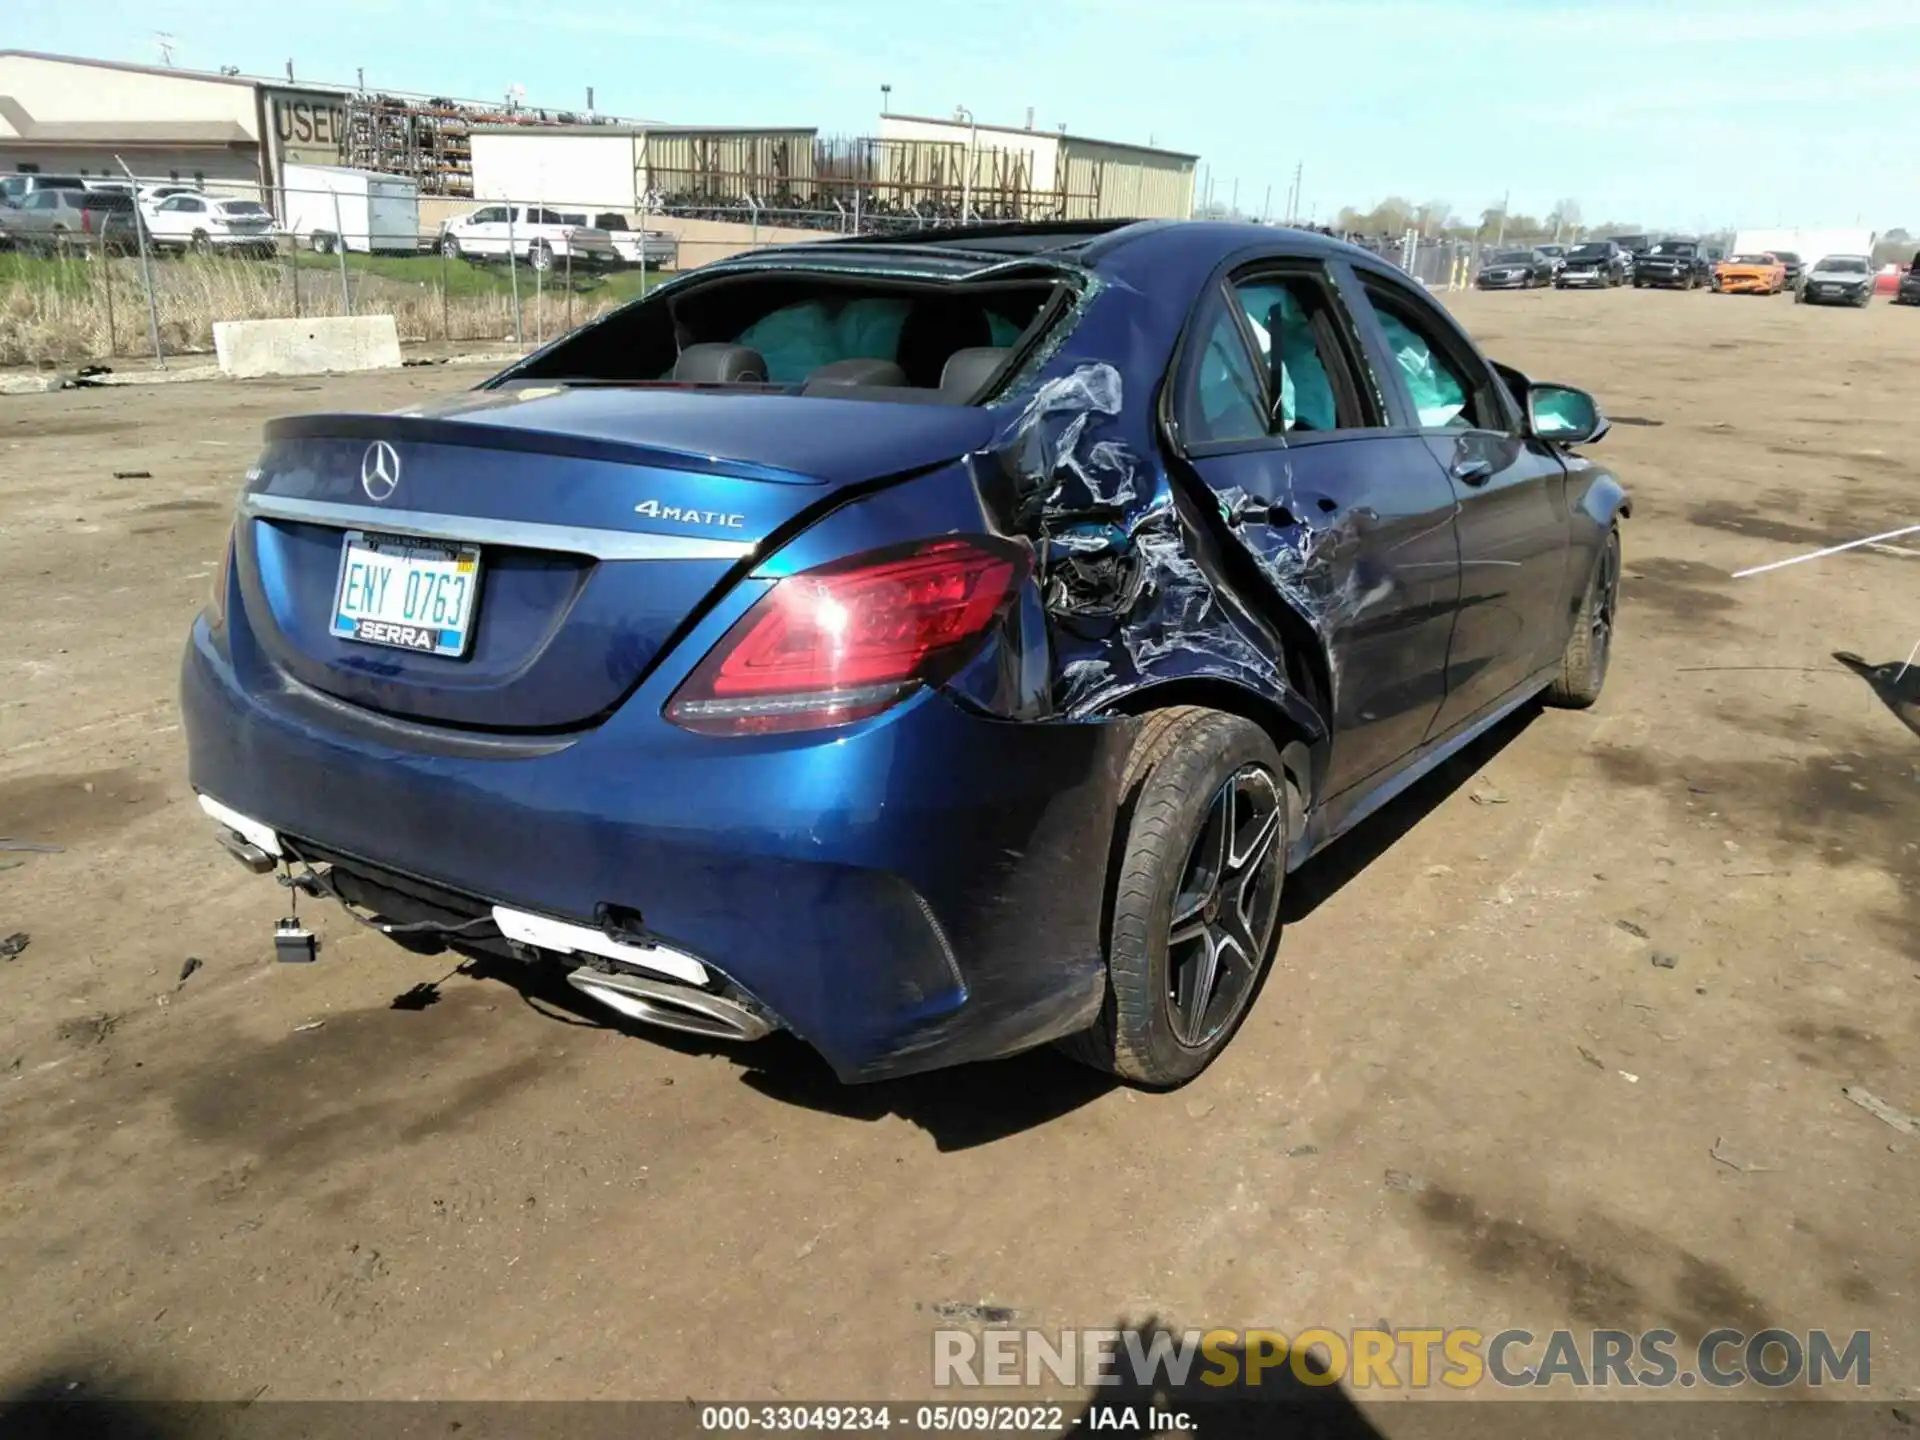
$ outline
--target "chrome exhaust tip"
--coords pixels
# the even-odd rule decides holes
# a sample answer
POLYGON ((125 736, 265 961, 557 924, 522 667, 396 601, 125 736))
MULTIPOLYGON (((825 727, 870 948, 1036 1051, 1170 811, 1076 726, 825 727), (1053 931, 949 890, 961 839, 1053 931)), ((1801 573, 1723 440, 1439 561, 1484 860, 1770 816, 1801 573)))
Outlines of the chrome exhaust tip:
POLYGON ((275 869, 279 862, 260 847, 231 830, 221 828, 216 833, 217 840, 224 849, 248 870, 255 874, 266 874, 275 869))
POLYGON ((608 972, 583 967, 570 971, 566 978, 573 987, 628 1018, 648 1024, 717 1039, 743 1042, 757 1040, 772 1032, 772 1022, 736 1001, 687 986, 660 982, 621 972, 608 972))

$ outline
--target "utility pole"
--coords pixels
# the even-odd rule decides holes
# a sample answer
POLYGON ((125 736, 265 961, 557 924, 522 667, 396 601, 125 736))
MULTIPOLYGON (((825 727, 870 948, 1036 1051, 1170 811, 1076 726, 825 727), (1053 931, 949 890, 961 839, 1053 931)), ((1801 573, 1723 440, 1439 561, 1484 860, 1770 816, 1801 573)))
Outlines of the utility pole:
POLYGON ((881 116, 886 117, 890 112, 890 97, 891 87, 890 83, 883 83, 880 87, 882 102, 881 116))
POLYGON ((1304 161, 1297 162, 1288 201, 1287 216, 1287 223, 1291 225, 1298 222, 1300 208, 1302 201, 1302 182, 1304 161))
POLYGON ((1271 218, 1271 184, 1269 183, 1265 189, 1261 215, 1262 223, 1267 224, 1271 218))
POLYGON ((1238 191, 1238 178, 1236 177, 1233 182, 1231 208, 1234 218, 1238 218, 1239 214, 1237 201, 1238 191))
POLYGON ((1504 241, 1504 234, 1507 222, 1510 199, 1510 188, 1503 196, 1495 244, 1497 249, 1504 241))

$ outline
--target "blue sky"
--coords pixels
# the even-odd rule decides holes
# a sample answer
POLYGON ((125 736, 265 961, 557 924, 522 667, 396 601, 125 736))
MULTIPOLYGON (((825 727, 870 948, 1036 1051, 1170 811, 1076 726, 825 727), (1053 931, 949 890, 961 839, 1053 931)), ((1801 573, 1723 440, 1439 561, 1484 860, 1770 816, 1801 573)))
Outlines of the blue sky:
POLYGON ((156 30, 174 35, 178 65, 277 74, 291 56, 301 77, 348 82, 364 66, 369 85, 491 98, 520 83, 532 104, 580 106, 591 83, 599 109, 666 121, 806 124, 848 135, 872 130, 884 81, 896 112, 942 115, 965 103, 981 121, 1020 124, 1031 105, 1039 125, 1199 152, 1212 173, 1215 195, 1257 212, 1269 185, 1278 210, 1297 160, 1305 164, 1304 199, 1324 219, 1342 203, 1366 207, 1391 193, 1475 214, 1511 190, 1513 210, 1542 214, 1562 195, 1578 199, 1586 218, 1678 227, 1785 223, 1920 227, 1920 167, 1910 163, 1920 62, 1920 7, 1911 0, 1621 0, 1614 4, 1516 0, 1333 0, 918 0, 634 0, 611 6, 588 0, 335 0, 309 8, 220 0, 8 0, 2 45, 152 62, 156 30))

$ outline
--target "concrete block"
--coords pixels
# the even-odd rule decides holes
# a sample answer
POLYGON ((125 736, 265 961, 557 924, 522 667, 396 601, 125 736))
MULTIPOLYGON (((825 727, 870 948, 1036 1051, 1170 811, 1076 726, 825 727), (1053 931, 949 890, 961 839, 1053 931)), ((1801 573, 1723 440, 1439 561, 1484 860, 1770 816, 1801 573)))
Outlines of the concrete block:
POLYGON ((403 361, 393 315, 360 316, 218 322, 214 326, 215 349, 221 372, 233 378, 298 375, 401 367, 403 361))
POLYGON ((65 374, 28 374, 24 375, 0 375, 0 395, 43 394, 67 388, 72 384, 72 378, 65 374))

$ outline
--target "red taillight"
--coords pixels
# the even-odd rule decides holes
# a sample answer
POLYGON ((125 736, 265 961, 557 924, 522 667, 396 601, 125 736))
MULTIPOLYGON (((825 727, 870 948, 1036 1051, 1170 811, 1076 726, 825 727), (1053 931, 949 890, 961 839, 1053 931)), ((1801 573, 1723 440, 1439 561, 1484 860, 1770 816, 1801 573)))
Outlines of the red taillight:
POLYGON ((665 712, 669 721, 704 734, 733 735, 802 730, 848 723, 881 712, 921 684, 939 683, 965 661, 1004 609, 1027 570, 1025 553, 1000 542, 955 539, 857 556, 780 580, 730 629, 675 693, 665 712))
POLYGON ((92 212, 82 207, 81 214, 81 221, 83 233, 91 234, 92 229, 92 212))

